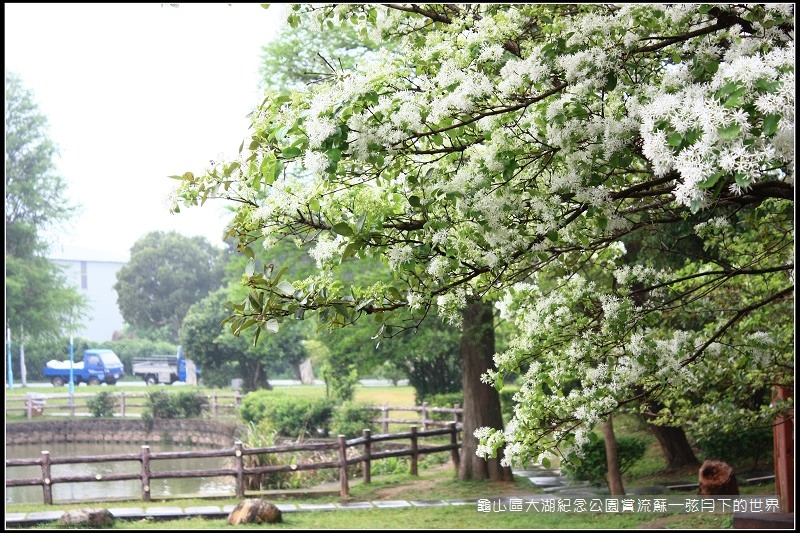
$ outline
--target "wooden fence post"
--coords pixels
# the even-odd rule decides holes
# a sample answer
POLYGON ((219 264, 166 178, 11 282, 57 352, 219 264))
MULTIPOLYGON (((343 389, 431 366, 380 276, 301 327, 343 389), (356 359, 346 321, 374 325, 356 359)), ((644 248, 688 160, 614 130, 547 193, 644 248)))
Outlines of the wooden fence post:
POLYGON ((33 399, 30 396, 26 399, 27 415, 27 419, 30 420, 32 419, 33 399))
POLYGON ((144 444, 141 448, 141 465, 142 493, 142 497, 143 501, 150 501, 151 496, 150 483, 150 471, 149 467, 150 459, 150 447, 144 444))
POLYGON ((126 407, 125 392, 121 390, 120 397, 120 416, 125 419, 126 411, 126 407))
POLYGON ((51 463, 49 451, 42 451, 42 462, 41 467, 42 471, 43 491, 43 499, 45 505, 53 505, 52 495, 51 474, 50 469, 51 463))
POLYGON ((75 413, 75 407, 74 392, 71 392, 69 395, 70 417, 74 417, 75 413))
POLYGON ((239 407, 240 408, 242 396, 239 390, 236 390, 234 394, 234 408, 238 411, 239 407))
POLYGON ((418 447, 417 426, 410 426, 411 436, 411 475, 418 476, 418 447))
POLYGON ((382 431, 384 434, 389 432, 388 429, 388 404, 384 403, 382 407, 382 431))
POLYGON ((371 462, 370 458, 371 452, 371 429, 363 429, 364 447, 363 473, 364 483, 371 483, 371 462))
POLYGON ((346 498, 350 498, 349 492, 347 470, 346 445, 346 436, 341 434, 338 437, 338 454, 340 466, 340 497, 346 498))
POLYGON ((454 411, 453 415, 454 419, 454 423, 457 425, 459 422, 459 415, 458 410, 461 406, 457 403, 453 405, 454 411))
POLYGON ((212 394, 212 412, 213 416, 217 416, 218 412, 217 393, 216 389, 215 389, 212 394))
POLYGON ((422 406, 422 427, 423 431, 427 430, 428 407, 428 403, 423 401, 422 406))
POLYGON ((234 449, 236 474, 236 498, 245 498, 245 486, 244 475, 243 446, 242 442, 237 440, 234 445, 234 449))
MULTIPOLYGON (((450 439, 451 445, 457 445, 458 441, 457 436, 457 422, 450 422, 449 425, 451 433, 450 434, 450 439)), ((451 458, 453 462, 455 470, 458 471, 459 469, 459 464, 460 460, 459 455, 459 451, 457 447, 454 447, 451 451, 451 458)))

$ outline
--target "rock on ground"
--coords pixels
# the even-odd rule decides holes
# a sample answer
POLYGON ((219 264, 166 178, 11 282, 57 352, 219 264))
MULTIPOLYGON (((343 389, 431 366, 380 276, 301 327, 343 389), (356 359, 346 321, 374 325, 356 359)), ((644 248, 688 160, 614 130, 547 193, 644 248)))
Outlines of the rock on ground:
POLYGON ((235 525, 247 523, 276 523, 282 521, 282 514, 280 509, 276 506, 262 499, 248 499, 240 502, 230 513, 228 519, 229 525, 235 525))
POLYGON ((67 510, 61 517, 59 521, 60 525, 66 527, 106 528, 112 527, 114 522, 114 518, 111 512, 103 508, 82 508, 84 509, 67 510))

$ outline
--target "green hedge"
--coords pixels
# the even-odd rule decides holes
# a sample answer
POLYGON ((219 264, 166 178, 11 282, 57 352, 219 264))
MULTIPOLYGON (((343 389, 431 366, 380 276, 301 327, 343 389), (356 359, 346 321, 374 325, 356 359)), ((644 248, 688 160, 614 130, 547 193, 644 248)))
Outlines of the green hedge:
POLYGON ((259 390, 247 394, 243 399, 240 414, 244 421, 259 424, 264 420, 268 420, 272 426, 280 435, 292 437, 326 435, 330 432, 330 427, 334 406, 333 400, 326 398, 300 398, 289 396, 277 391, 259 390))
MULTIPOLYGON (((602 437, 583 445, 584 457, 579 465, 574 465, 567 463, 562 463, 561 469, 564 474, 571 479, 587 481, 594 485, 600 486, 607 483, 607 461, 605 449, 605 443, 602 437)), ((625 472, 645 455, 647 447, 647 442, 639 436, 617 436, 617 449, 621 473, 625 472)))

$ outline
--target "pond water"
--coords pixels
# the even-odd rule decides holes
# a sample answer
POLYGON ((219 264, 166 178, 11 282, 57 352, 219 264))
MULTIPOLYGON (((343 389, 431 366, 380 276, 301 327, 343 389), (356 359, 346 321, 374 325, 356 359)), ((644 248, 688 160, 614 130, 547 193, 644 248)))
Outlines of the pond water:
MULTIPOLYGON (((6 445, 6 458, 39 458, 43 450, 50 451, 50 458, 140 453, 142 444, 130 443, 73 443, 59 442, 16 445, 6 445)), ((52 488, 53 504, 68 501, 93 501, 111 498, 141 499, 141 482, 137 480, 68 483, 54 484, 52 488)), ((182 495, 232 495, 235 491, 234 477, 230 476, 219 477, 167 479, 150 479, 151 497, 182 495)), ((141 469, 139 461, 120 461, 83 464, 51 465, 51 477, 127 473, 138 473, 141 469)), ((230 458, 216 457, 212 458, 150 460, 151 471, 182 470, 199 470, 228 468, 230 458)), ((39 486, 6 488, 6 503, 43 503, 43 489, 39 486)), ((18 479, 41 478, 41 466, 6 467, 6 479, 18 479)), ((189 451, 209 448, 154 443, 149 445, 151 453, 170 451, 189 451)))

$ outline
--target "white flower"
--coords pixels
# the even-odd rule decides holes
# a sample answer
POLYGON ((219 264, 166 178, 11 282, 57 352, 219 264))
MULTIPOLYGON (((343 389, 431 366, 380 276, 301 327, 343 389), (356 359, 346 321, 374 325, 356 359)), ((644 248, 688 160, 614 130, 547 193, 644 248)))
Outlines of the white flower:
POLYGON ((407 244, 402 246, 395 246, 389 249, 388 254, 390 266, 392 270, 397 270, 401 264, 405 263, 413 258, 413 248, 407 244))

